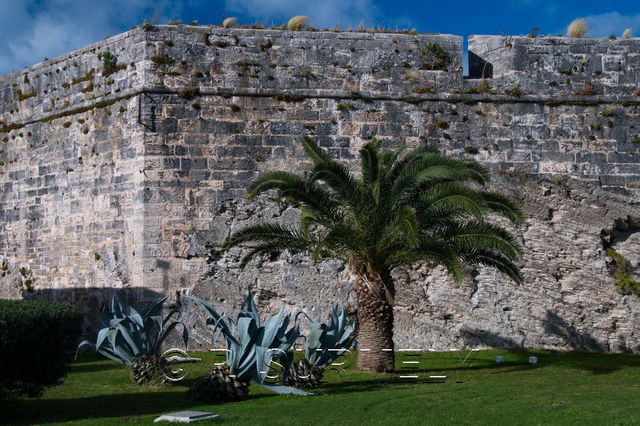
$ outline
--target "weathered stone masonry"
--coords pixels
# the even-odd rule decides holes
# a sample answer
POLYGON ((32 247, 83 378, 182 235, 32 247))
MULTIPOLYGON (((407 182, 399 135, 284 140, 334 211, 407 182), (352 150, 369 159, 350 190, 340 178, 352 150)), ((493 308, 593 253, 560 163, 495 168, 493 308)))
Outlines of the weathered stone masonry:
MULTIPOLYGON (((208 298, 230 313, 240 302, 243 288, 253 286, 263 310, 276 310, 283 301, 290 310, 304 309, 313 316, 326 315, 329 305, 349 299, 350 280, 345 268, 335 261, 314 265, 302 256, 271 256, 238 270, 239 251, 220 253, 220 246, 232 230, 259 220, 295 221, 297 213, 265 198, 250 202, 243 199, 248 183, 263 170, 302 170, 307 164, 296 139, 305 134, 313 137, 336 157, 354 164, 358 148, 374 137, 386 146, 436 144, 448 153, 478 159, 494 173, 494 185, 520 200, 527 213, 526 224, 517 230, 527 253, 521 263, 526 282, 518 287, 490 269, 469 269, 468 280, 456 285, 439 269, 413 268, 398 272, 397 344, 438 348, 475 344, 640 351, 640 302, 637 296, 623 296, 616 291, 605 249, 613 246, 636 269, 640 260, 640 92, 640 40, 622 40, 472 36, 469 41, 471 79, 462 77, 462 37, 453 36, 281 31, 162 26, 150 32, 138 29, 0 78, 0 255, 10 267, 0 286, 2 297, 20 297, 21 267, 30 272, 37 297, 74 301, 93 314, 114 289, 126 288, 131 297, 142 301, 163 293, 179 303, 185 291, 208 298), (99 54, 109 50, 117 59, 116 72, 109 73, 99 54)), ((206 342, 208 333, 196 333, 195 342, 206 342)), ((200 320, 187 314, 189 320, 201 327, 200 320)))

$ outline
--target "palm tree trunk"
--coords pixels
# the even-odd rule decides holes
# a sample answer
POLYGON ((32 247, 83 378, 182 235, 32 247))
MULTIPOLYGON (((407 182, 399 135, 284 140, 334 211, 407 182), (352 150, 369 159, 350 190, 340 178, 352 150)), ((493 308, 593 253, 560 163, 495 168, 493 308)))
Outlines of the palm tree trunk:
POLYGON ((387 274, 383 274, 371 269, 367 271, 354 271, 357 278, 356 288, 357 310, 358 368, 363 371, 378 372, 394 372, 393 316, 393 298, 395 294, 392 278, 387 274))

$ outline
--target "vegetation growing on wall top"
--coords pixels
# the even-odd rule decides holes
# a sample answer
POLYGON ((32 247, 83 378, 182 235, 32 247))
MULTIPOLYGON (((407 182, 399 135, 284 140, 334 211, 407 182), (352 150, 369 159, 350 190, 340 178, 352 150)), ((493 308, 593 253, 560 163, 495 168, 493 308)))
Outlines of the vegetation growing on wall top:
POLYGON ((420 68, 424 70, 447 70, 451 62, 449 54, 437 43, 427 43, 419 48, 422 61, 420 68))

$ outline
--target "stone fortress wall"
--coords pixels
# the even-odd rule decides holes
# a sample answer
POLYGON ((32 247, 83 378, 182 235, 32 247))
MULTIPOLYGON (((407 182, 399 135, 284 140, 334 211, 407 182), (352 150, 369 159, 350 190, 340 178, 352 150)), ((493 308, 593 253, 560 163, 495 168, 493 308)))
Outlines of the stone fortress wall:
MULTIPOLYGON (((463 284, 453 284, 440 268, 412 267, 397 272, 396 344, 438 349, 480 345, 640 351, 640 298, 618 293, 610 273, 614 266, 605 249, 613 248, 640 270, 640 39, 624 40, 471 36, 469 40, 470 78, 462 77, 462 36, 343 32, 295 32, 272 30, 161 26, 148 31, 139 28, 0 78, 0 259, 3 263, 0 296, 21 297, 20 285, 33 284, 35 291, 25 296, 72 301, 93 315, 114 289, 126 289, 131 298, 142 302, 163 294, 178 304, 187 304, 181 296, 188 292, 209 299, 229 313, 239 306, 245 287, 252 286, 263 310, 275 311, 284 302, 290 311, 303 309, 313 317, 325 316, 331 304, 351 300, 349 275, 343 265, 329 260, 315 265, 303 256, 270 256, 239 270, 240 249, 224 253, 220 247, 231 231, 259 220, 295 221, 297 213, 265 198, 250 202, 243 199, 247 184, 261 172, 277 169, 300 171, 308 164, 297 141, 303 135, 311 136, 336 157, 357 166, 357 149, 375 137, 386 147, 433 143, 449 154, 476 159, 492 170, 494 186, 518 199, 526 212, 526 223, 517 229, 526 253, 520 264, 526 280, 520 287, 487 268, 470 268, 463 284), (116 59, 108 68, 101 53, 109 51, 116 59)), ((207 331, 195 334, 195 343, 206 343, 207 331)), ((187 320, 202 327, 201 320, 187 311, 187 320)))

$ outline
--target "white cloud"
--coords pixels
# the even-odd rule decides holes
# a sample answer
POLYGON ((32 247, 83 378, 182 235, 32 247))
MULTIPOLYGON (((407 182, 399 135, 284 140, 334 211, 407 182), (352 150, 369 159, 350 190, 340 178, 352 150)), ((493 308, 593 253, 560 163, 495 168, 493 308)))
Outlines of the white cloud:
POLYGON ((113 35, 140 23, 141 18, 159 16, 180 9, 180 5, 168 0, 110 0, 100 1, 78 0, 49 0, 44 2, 40 0, 0 0, 0 74, 35 64, 45 57, 54 57, 69 51, 100 40, 109 35, 113 35))
POLYGON ((225 0, 226 10, 235 13, 241 13, 253 17, 260 22, 279 25, 286 22, 290 18, 296 15, 308 15, 311 19, 310 24, 317 27, 330 28, 339 25, 343 28, 350 26, 356 27, 362 20, 367 25, 375 25, 380 14, 379 9, 374 5, 372 0, 333 0, 313 1, 291 0, 225 0))
POLYGON ((640 14, 630 15, 623 15, 617 12, 611 12, 602 14, 588 16, 584 18, 586 20, 589 27, 589 31, 588 35, 594 37, 605 37, 614 34, 620 37, 625 29, 632 28, 634 33, 636 36, 640 35, 640 14))
MULTIPOLYGON (((586 20, 589 30, 586 37, 607 37, 613 34, 620 37, 625 29, 632 28, 635 37, 640 36, 640 14, 628 15, 623 15, 616 11, 606 13, 581 17, 586 20)), ((557 32, 562 34, 566 34, 566 26, 557 32)))

